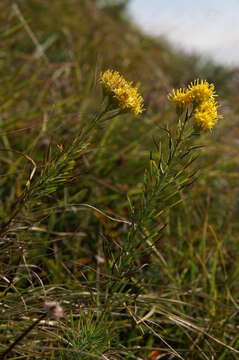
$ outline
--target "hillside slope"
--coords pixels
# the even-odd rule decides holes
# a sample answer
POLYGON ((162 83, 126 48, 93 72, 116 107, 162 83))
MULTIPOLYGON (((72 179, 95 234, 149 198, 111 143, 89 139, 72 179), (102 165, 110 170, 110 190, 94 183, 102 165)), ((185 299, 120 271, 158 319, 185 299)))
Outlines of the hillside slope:
POLYGON ((145 35, 133 25, 123 9, 123 1, 105 6, 100 1, 82 0, 2 0, 0 4, 0 154, 1 166, 0 189, 0 299, 2 310, 0 316, 0 353, 10 359, 164 359, 237 359, 239 345, 238 328, 239 264, 238 237, 239 188, 238 175, 239 164, 238 153, 238 77, 236 69, 227 69, 193 55, 187 55, 172 48, 165 39, 156 39, 145 35), (181 124, 167 97, 170 88, 184 86, 198 76, 215 84, 224 117, 211 132, 193 132, 190 138, 178 136, 181 124), (109 112, 104 112, 105 99, 99 79, 102 71, 114 68, 139 87, 144 99, 144 112, 137 120, 133 114, 115 110, 113 101, 109 112), (182 149, 177 147, 182 139, 182 149))

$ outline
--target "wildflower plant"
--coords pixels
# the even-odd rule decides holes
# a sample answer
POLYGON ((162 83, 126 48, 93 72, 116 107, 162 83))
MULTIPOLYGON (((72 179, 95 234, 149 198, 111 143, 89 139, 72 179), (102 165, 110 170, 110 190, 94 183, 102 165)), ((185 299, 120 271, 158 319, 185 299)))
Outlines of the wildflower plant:
MULTIPOLYGON (((176 125, 157 128, 160 139, 154 141, 155 149, 150 153, 148 165, 144 172, 142 186, 137 196, 128 196, 128 219, 116 218, 107 214, 93 205, 82 203, 77 205, 101 215, 95 218, 100 222, 102 217, 126 227, 123 232, 111 231, 103 233, 101 254, 97 254, 98 264, 96 278, 87 279, 87 272, 83 275, 85 292, 81 293, 87 297, 82 306, 86 310, 79 310, 80 321, 75 321, 72 314, 70 320, 60 327, 55 339, 59 347, 59 358, 77 359, 79 354, 86 359, 104 354, 110 355, 118 350, 123 356, 134 356, 134 351, 123 349, 118 345, 121 337, 128 337, 124 330, 124 316, 121 320, 122 313, 129 322, 134 322, 132 329, 133 335, 137 338, 147 334, 154 341, 159 338, 174 356, 181 358, 180 354, 156 331, 163 316, 169 327, 180 323, 180 328, 189 331, 189 326, 185 319, 171 307, 147 296, 148 286, 151 286, 149 278, 147 286, 144 282, 147 272, 152 271, 155 263, 150 260, 156 257, 168 280, 175 284, 171 273, 165 270, 165 260, 157 249, 158 243, 165 234, 167 227, 167 214, 182 201, 180 195, 183 190, 188 188, 196 179, 197 169, 196 162, 200 146, 194 144, 194 140, 197 135, 190 122, 195 120, 198 126, 211 129, 215 125, 218 118, 214 87, 205 82, 196 81, 187 88, 173 91, 169 98, 176 104, 179 116, 176 125), (151 314, 153 323, 143 320, 145 313, 151 314), (112 333, 105 327, 105 323, 114 324, 112 333), (89 312, 89 305, 97 310, 89 312), (146 302, 142 301, 144 297, 148 298, 146 302), (143 259, 148 256, 148 263, 143 259), (104 272, 99 271, 103 266, 104 272)), ((101 82, 109 101, 82 130, 65 150, 65 146, 59 146, 58 153, 52 155, 50 150, 45 163, 39 171, 32 171, 22 197, 12 217, 2 226, 2 234, 7 235, 13 219, 16 227, 18 215, 27 209, 31 213, 33 207, 40 204, 53 196, 59 188, 70 184, 75 179, 74 170, 77 165, 84 172, 84 157, 87 157, 99 129, 98 124, 103 124, 105 119, 112 120, 120 114, 133 112, 137 116, 143 111, 143 99, 136 89, 117 72, 109 70, 101 75, 101 82)), ((8 355, 24 337, 25 332, 3 352, 8 355)), ((190 329, 207 336, 205 332, 190 321, 190 329)), ((26 329, 35 329, 35 322, 26 329)))
MULTIPOLYGON (((224 248, 223 239, 218 239, 216 232, 217 221, 212 221, 215 209, 210 210, 210 188, 206 187, 207 196, 193 198, 192 194, 204 188, 204 179, 194 188, 200 168, 200 129, 212 129, 220 118, 214 85, 206 81, 196 80, 183 89, 173 90, 168 99, 176 106, 175 122, 167 119, 168 111, 142 117, 136 121, 131 117, 143 114, 144 100, 136 86, 117 71, 107 70, 95 77, 89 69, 94 67, 92 53, 101 36, 100 27, 95 31, 84 31, 85 41, 79 41, 80 47, 68 52, 58 38, 41 47, 38 56, 22 56, 22 49, 29 49, 29 38, 24 46, 15 46, 15 42, 29 33, 31 23, 25 22, 18 6, 14 4, 12 10, 16 17, 12 29, 8 26, 1 37, 2 75, 0 127, 1 153, 1 224, 0 299, 2 310, 0 316, 0 352, 3 358, 60 359, 155 359, 159 357, 182 359, 230 359, 238 355, 238 335, 236 319, 236 302, 233 297, 234 283, 230 284, 227 268, 234 267, 232 251, 224 248), (205 198, 208 211, 202 221, 205 198), (8 54, 8 49, 16 55, 13 62, 8 54), (211 244, 208 252, 207 238, 209 231, 211 244), (79 65, 74 55, 80 53, 79 65), (70 62, 62 61, 69 54, 70 62)), ((61 2, 54 0, 50 4, 55 9, 75 9, 75 1, 61 2)), ((83 1, 79 10, 85 10, 86 20, 93 2, 83 1)), ((93 7, 92 18, 97 22, 103 11, 93 7)), ((143 38, 135 35, 136 55, 143 38)), ((71 11, 66 30, 71 26, 75 11, 71 11)), ((66 39, 71 43, 71 32, 65 31, 66 39)), ((111 24, 106 16, 100 25, 111 24)), ((79 33, 79 15, 77 14, 76 28, 79 33)), ((233 229, 228 220, 228 228, 232 237, 233 229)), ((159 91, 159 97, 166 98, 164 91, 159 91)), ((146 53, 144 41, 141 54, 146 53)), ((151 98, 147 93, 147 108, 151 98)), ((126 37, 121 44, 125 50, 126 37)), ((110 60, 102 58, 105 66, 110 60)), ((22 6, 32 6, 24 1, 22 6)), ((235 266, 234 279, 238 270, 235 266)))
POLYGON ((74 169, 76 165, 76 160, 80 160, 84 154, 86 154, 96 133, 97 125, 105 119, 109 113, 108 119, 112 120, 119 113, 133 112, 136 116, 143 111, 142 107, 143 99, 139 94, 137 88, 133 87, 131 83, 127 82, 117 71, 107 70, 101 77, 100 81, 103 87, 115 101, 111 102, 101 109, 99 111, 92 120, 84 125, 79 134, 75 138, 70 146, 65 150, 63 146, 59 144, 56 155, 52 153, 50 148, 49 153, 45 162, 41 167, 40 173, 33 177, 37 168, 31 174, 26 187, 15 204, 13 213, 6 222, 2 224, 0 231, 4 233, 5 231, 24 206, 39 204, 45 199, 55 193, 59 187, 61 187, 70 182, 74 179, 74 169), (111 110, 120 110, 112 114, 111 110))

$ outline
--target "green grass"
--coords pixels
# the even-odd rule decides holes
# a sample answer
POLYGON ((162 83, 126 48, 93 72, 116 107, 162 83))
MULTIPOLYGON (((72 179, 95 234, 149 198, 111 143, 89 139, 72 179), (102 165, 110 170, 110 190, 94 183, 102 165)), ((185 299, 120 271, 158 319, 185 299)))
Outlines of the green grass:
POLYGON ((234 71, 171 49, 166 40, 147 37, 133 26, 122 10, 124 5, 99 7, 97 1, 54 0, 50 1, 26 0, 12 4, 6 0, 0 3, 0 157, 1 163, 0 196, 0 352, 10 359, 211 359, 237 359, 239 355, 238 286, 239 267, 238 234, 238 97, 234 71), (174 110, 166 99, 172 86, 179 87, 199 76, 215 83, 225 117, 212 132, 196 135, 188 122, 184 130, 179 124, 174 110), (146 110, 138 120, 133 115, 109 113, 101 116, 103 95, 99 80, 100 72, 108 68, 118 69, 128 80, 139 82, 146 110), (53 311, 46 310, 45 302, 58 301, 65 315, 58 321, 53 311), (39 44, 43 45, 43 54, 39 53, 39 44), (177 143, 181 131, 182 139, 177 143))

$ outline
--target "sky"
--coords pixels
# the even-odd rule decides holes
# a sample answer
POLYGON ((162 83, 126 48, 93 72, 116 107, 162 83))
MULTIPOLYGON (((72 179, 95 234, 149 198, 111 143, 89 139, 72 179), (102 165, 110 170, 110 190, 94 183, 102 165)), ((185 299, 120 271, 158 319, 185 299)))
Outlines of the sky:
POLYGON ((167 36, 170 41, 178 47, 191 52, 195 51, 211 57, 219 63, 231 65, 239 66, 239 0, 131 0, 129 7, 130 14, 136 24, 137 24, 150 34, 167 36))

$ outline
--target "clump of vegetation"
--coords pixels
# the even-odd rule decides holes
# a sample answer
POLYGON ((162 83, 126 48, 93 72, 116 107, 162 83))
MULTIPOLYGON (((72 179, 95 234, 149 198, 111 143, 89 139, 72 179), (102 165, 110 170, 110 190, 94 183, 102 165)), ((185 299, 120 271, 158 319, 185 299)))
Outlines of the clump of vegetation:
POLYGON ((28 1, 1 3, 0 82, 0 138, 1 144, 0 257, 0 352, 3 359, 220 359, 237 359, 239 354, 238 317, 238 192, 237 109, 235 105, 235 71, 204 62, 200 58, 175 52, 165 41, 144 36, 125 17, 126 1, 82 1, 78 4, 75 0, 28 1), (182 88, 188 81, 195 78, 207 79, 194 81, 182 88))

